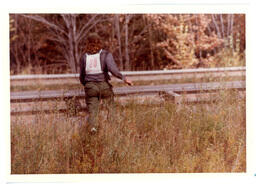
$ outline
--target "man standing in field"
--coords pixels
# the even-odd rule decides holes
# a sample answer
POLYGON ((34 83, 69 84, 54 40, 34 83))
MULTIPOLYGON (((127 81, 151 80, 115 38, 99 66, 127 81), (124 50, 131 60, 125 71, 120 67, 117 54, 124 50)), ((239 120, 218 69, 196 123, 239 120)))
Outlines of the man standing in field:
MULTIPOLYGON (((114 76, 124 81, 127 85, 132 85, 132 82, 122 75, 117 67, 113 58, 112 54, 107 51, 103 49, 101 39, 96 33, 93 33, 88 36, 85 46, 85 51, 84 55, 80 58, 80 82, 84 85, 85 93, 85 98, 89 116, 87 121, 89 132, 93 133, 97 132, 98 126, 98 118, 99 106, 101 99, 107 99, 107 106, 110 106, 109 109, 113 113, 113 108, 114 95, 111 83, 109 83, 110 77, 108 73, 109 72, 114 76)), ((108 115, 112 118, 113 114, 108 115)))

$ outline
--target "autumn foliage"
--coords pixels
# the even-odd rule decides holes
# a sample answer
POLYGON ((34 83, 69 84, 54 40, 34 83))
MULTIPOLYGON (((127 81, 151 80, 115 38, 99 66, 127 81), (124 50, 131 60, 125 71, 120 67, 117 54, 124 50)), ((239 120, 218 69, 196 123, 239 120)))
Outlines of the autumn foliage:
POLYGON ((83 53, 86 38, 89 33, 98 33, 101 37, 105 48, 113 53, 116 62, 121 70, 148 70, 163 69, 184 68, 238 66, 245 65, 245 14, 10 14, 10 65, 12 74, 27 73, 62 73, 69 72, 76 73, 79 67, 78 63, 80 58, 83 53))

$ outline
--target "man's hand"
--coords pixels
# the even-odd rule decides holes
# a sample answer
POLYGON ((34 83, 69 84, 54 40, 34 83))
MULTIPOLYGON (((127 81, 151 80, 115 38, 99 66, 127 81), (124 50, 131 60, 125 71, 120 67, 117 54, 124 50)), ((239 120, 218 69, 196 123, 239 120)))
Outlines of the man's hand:
POLYGON ((132 81, 131 81, 125 77, 125 78, 124 82, 130 86, 134 85, 133 84, 132 81))

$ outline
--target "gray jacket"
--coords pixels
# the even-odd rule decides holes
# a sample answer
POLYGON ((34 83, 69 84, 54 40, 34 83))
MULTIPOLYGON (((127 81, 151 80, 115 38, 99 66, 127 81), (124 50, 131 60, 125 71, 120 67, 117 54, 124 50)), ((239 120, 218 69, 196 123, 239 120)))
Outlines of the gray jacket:
POLYGON ((121 74, 116 64, 112 55, 112 54, 105 50, 102 50, 100 56, 101 67, 103 71, 103 74, 86 74, 85 68, 86 64, 86 54, 83 55, 80 60, 80 80, 81 84, 85 85, 87 81, 88 82, 92 82, 90 81, 97 82, 106 81, 110 80, 110 77, 108 73, 109 72, 114 76, 122 80, 124 80, 125 76, 121 74))

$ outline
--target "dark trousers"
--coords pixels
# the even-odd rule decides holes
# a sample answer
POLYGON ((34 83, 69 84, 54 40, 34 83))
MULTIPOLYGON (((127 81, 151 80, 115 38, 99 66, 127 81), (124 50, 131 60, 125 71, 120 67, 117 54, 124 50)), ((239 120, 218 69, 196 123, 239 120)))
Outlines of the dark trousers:
POLYGON ((89 115, 88 119, 88 123, 90 127, 97 127, 99 126, 98 122, 98 116, 100 105, 101 100, 103 99, 103 100, 106 105, 108 113, 107 118, 108 116, 109 121, 112 121, 113 116, 114 104, 114 94, 112 88, 112 87, 109 83, 104 81, 105 82, 87 82, 85 86, 85 98, 88 111, 89 115))

